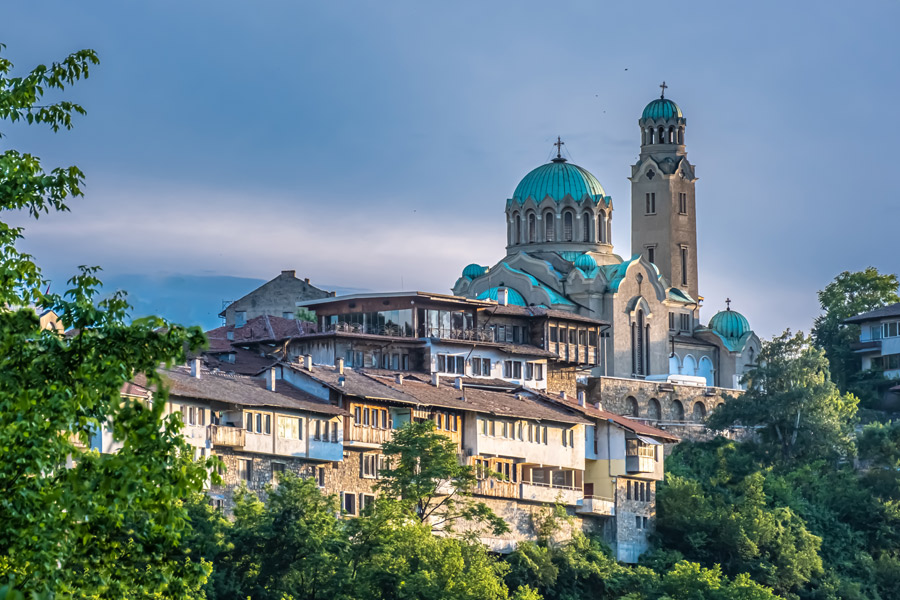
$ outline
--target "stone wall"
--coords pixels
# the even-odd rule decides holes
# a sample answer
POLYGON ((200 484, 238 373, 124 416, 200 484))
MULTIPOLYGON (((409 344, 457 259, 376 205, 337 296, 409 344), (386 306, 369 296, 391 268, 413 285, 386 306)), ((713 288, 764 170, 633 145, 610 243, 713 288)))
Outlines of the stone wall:
POLYGON ((577 393, 576 371, 574 366, 565 366, 558 364, 548 363, 547 374, 547 394, 557 396, 561 391, 565 391, 568 397, 575 398, 577 393))
POLYGON ((308 279, 298 279, 295 275, 295 271, 290 271, 282 271, 280 275, 228 306, 225 310, 225 325, 235 325, 235 313, 241 311, 245 312, 247 320, 263 315, 271 315, 281 317, 286 313, 294 314, 297 310, 296 301, 319 299, 332 295, 310 284, 308 279))
POLYGON ((618 560, 626 562, 636 562, 637 556, 649 547, 648 537, 655 527, 656 509, 656 483, 651 481, 631 479, 619 476, 616 482, 615 500, 616 510, 616 547, 618 560), (644 495, 642 501, 633 488, 642 483, 647 491, 644 495), (632 487, 632 492, 629 499, 628 488, 629 483, 632 487), (638 527, 638 519, 642 523, 638 527))

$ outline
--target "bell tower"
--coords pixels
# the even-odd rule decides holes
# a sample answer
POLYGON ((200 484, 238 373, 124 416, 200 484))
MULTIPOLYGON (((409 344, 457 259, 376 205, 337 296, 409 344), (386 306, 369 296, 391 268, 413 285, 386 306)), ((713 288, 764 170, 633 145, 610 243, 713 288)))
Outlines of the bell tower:
POLYGON ((638 122, 641 133, 641 149, 638 161, 633 167, 630 179, 632 186, 632 254, 640 254, 656 265, 668 285, 682 290, 698 301, 697 248, 695 186, 696 179, 694 166, 688 162, 685 146, 685 132, 686 120, 677 104, 664 96, 667 86, 663 81, 661 95, 646 106, 638 122))

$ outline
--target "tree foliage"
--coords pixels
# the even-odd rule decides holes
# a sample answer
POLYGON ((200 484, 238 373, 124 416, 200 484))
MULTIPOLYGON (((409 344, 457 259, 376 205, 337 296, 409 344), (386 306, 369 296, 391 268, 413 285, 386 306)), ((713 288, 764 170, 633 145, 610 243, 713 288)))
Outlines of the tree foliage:
POLYGON ((900 302, 898 294, 898 279, 896 274, 882 274, 872 266, 862 271, 853 272, 844 271, 817 294, 823 313, 815 319, 812 335, 816 345, 824 350, 830 364, 832 377, 842 391, 856 391, 860 388, 855 379, 861 368, 859 356, 852 351, 851 344, 859 339, 860 325, 844 324, 844 319, 890 304, 900 302))
MULTIPOLYGON (((149 317, 126 324, 128 306, 121 292, 99 302, 97 268, 84 268, 69 281, 70 289, 63 294, 42 294, 45 283, 36 263, 15 247, 24 230, 0 221, 0 308, 0 378, 0 581, 15 579, 17 591, 80 598, 198 597, 210 566, 193 558, 180 542, 189 526, 183 500, 204 485, 210 464, 195 464, 180 431, 179 419, 165 416, 166 393, 155 372, 159 364, 183 360, 185 349, 199 347, 203 333, 149 317), (136 373, 145 373, 158 390, 152 403, 120 398, 120 387, 136 373), (111 421, 122 448, 117 454, 103 455, 87 450, 92 432, 111 421), (71 335, 41 329, 36 309, 53 309, 71 335)), ((85 113, 82 107, 70 101, 41 104, 47 90, 61 91, 89 74, 89 68, 98 62, 94 51, 82 50, 55 64, 40 65, 21 77, 10 76, 14 64, 0 56, 0 119, 47 125, 54 131, 71 128, 73 115, 85 113)), ((48 212, 68 210, 67 199, 81 195, 84 174, 75 166, 45 171, 38 157, 8 149, 0 155, 0 212, 23 211, 36 218, 48 212)))
POLYGON ((801 333, 793 334, 786 332, 764 343, 756 365, 745 377, 747 391, 717 409, 709 419, 710 426, 718 430, 737 425, 755 428, 761 442, 780 455, 783 460, 792 460, 802 456, 812 457, 847 456, 853 453, 853 429, 858 401, 852 394, 841 394, 830 378, 828 362, 823 351, 813 346, 810 339, 801 333))
POLYGON ((460 464, 455 443, 447 437, 435 431, 433 421, 409 422, 395 431, 392 440, 384 443, 382 451, 388 458, 388 467, 381 471, 380 491, 389 497, 399 498, 402 506, 407 508, 410 515, 438 531, 452 532, 457 525, 463 525, 476 534, 480 527, 485 527, 497 536, 507 531, 509 526, 484 503, 475 501, 470 497, 477 481, 473 467, 460 464))

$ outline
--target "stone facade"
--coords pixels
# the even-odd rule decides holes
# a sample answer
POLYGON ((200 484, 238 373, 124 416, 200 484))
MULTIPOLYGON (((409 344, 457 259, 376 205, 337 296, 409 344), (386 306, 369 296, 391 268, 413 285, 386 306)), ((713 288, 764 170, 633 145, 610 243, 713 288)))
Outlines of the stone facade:
POLYGON ((576 373, 576 368, 571 366, 565 366, 558 364, 553 364, 548 368, 547 379, 547 390, 548 394, 555 396, 560 394, 560 392, 565 392, 568 397, 572 398, 576 397, 577 391, 576 373))
POLYGON ((638 556, 649 548, 649 536, 655 528, 656 512, 656 495, 655 482, 628 478, 618 477, 616 484, 616 532, 615 547, 618 560, 626 562, 636 562, 638 556))
POLYGON ((271 315, 282 317, 292 318, 297 311, 296 302, 324 298, 334 294, 311 285, 308 279, 300 279, 295 276, 295 270, 285 270, 277 277, 241 298, 227 306, 218 316, 225 318, 225 325, 230 326, 234 325, 241 326, 240 317, 245 321, 263 315, 271 315))

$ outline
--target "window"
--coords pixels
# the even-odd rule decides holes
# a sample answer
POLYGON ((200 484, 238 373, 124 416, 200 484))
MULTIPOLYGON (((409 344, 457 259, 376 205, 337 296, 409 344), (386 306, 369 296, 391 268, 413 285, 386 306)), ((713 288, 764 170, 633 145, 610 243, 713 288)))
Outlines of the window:
POLYGON ((200 427, 205 425, 205 420, 206 410, 203 408, 199 408, 198 411, 199 423, 200 427))
POLYGON ((356 514, 356 495, 351 492, 341 492, 342 500, 342 509, 345 514, 354 515, 356 514))
POLYGON ((574 218, 572 212, 566 212, 563 216, 563 241, 573 241, 574 218))
POLYGON ((675 329, 675 313, 670 312, 668 316, 669 318, 669 329, 674 331, 675 329))
POLYGON ((883 338, 894 337, 898 337, 898 325, 900 325, 900 322, 894 321, 896 322, 891 322, 883 323, 883 338))
POLYGON ((275 482, 280 481, 285 471, 285 464, 278 462, 272 462, 272 477, 275 482))
POLYGON ((535 380, 540 381, 544 379, 543 373, 543 369, 544 365, 541 363, 536 363, 535 366, 535 380))
POLYGON ((483 435, 487 435, 487 423, 486 419, 479 417, 477 420, 478 432, 483 435))
POLYGON ((366 478, 377 478, 378 474, 378 455, 373 453, 363 453, 361 459, 361 477, 366 478))
POLYGON ((481 358, 474 358, 472 361, 472 376, 481 376, 481 358))
POLYGON ((561 443, 563 447, 567 447, 569 445, 568 443, 568 439, 567 430, 562 428, 561 433, 561 443))
POLYGON ((590 329, 588 336, 588 342, 590 346, 596 347, 598 342, 598 335, 596 329, 590 329))
POLYGON ((548 443, 548 427, 546 426, 542 426, 542 433, 543 437, 542 442, 545 445, 549 444, 548 443))
POLYGON ((487 358, 481 359, 482 365, 482 374, 485 376, 490 376, 492 369, 491 363, 491 359, 487 358))
POLYGON ((656 214, 655 193, 646 193, 646 214, 656 214))
POLYGON ((437 372, 446 372, 446 356, 441 354, 437 355, 437 372))
POLYGON ((550 342, 554 342, 552 343, 558 342, 558 330, 556 326, 555 325, 551 325, 549 329, 550 331, 550 342))
POLYGON ((332 422, 331 429, 331 442, 336 444, 339 440, 338 439, 338 423, 336 422, 332 422))
POLYGON ((322 437, 322 421, 317 419, 314 422, 314 430, 313 439, 316 441, 321 441, 322 437))
POLYGON ((648 525, 648 517, 641 517, 642 519, 642 529, 647 529, 648 525))
POLYGON ((536 215, 533 213, 529 213, 527 219, 528 217, 528 237, 527 242, 533 243, 537 241, 536 226, 536 215))
POLYGON ((585 329, 579 329, 578 332, 578 343, 581 345, 586 345, 587 341, 587 334, 585 329))
POLYGON ((465 356, 456 356, 456 365, 454 373, 462 375, 465 375, 465 356))
POLYGON ((513 361, 513 378, 518 379, 522 379, 522 363, 519 361, 513 361))
POLYGON ((493 437, 496 436, 496 423, 494 420, 490 420, 489 423, 489 435, 493 437))
POLYGON ((277 434, 279 438, 286 439, 292 439, 297 440, 302 439, 302 419, 282 416, 277 416, 277 434))
POLYGON ((367 494, 361 493, 359 496, 359 500, 360 512, 364 511, 368 508, 374 506, 375 500, 375 496, 371 494, 367 494))
POLYGON ((503 362, 503 378, 512 378, 512 361, 507 360, 503 362))
POLYGON ((577 342, 577 334, 576 329, 572 328, 568 329, 569 335, 568 340, 570 344, 576 344, 577 342))
POLYGON ((653 247, 648 247, 647 249, 647 253, 648 261, 655 264, 655 248, 653 247))
POLYGON ((679 193, 679 214, 687 214, 687 193, 679 193))
POLYGON ((255 424, 256 422, 255 429, 256 433, 261 433, 262 431, 262 414, 260 413, 256 413, 255 418, 255 424))
POLYGON ((535 438, 535 425, 530 423, 528 425, 528 441, 533 443, 535 438))
POLYGON ((688 250, 687 246, 681 246, 680 250, 681 252, 681 267, 682 275, 681 279, 682 285, 686 286, 688 283, 688 255, 687 257, 688 250))
POLYGON ((315 474, 315 478, 318 486, 325 488, 325 467, 317 467, 315 474))
POLYGON ((235 327, 243 327, 246 323, 246 311, 235 311, 235 327))
POLYGON ((544 214, 544 218, 545 242, 551 242, 555 240, 555 216, 552 212, 548 212, 544 214))
POLYGON ((361 425, 361 409, 358 405, 354 410, 354 425, 358 426, 361 425))
POLYGON ((642 529, 643 527, 642 522, 643 524, 642 517, 640 516, 635 516, 636 526, 637 529, 642 529))
POLYGON ((691 314, 687 313, 680 314, 680 329, 687 332, 691 331, 691 314))
POLYGON ((632 495, 631 490, 631 481, 627 481, 626 484, 626 498, 627 500, 631 500, 632 495))
POLYGON ((530 363, 526 363, 525 376, 526 380, 533 380, 534 376, 534 367, 533 363, 528 362, 530 363))
POLYGON ((238 476, 239 480, 249 483, 252 481, 252 460, 246 459, 238 459, 238 476))
POLYGON ((264 416, 264 433, 268 435, 271 434, 271 429, 272 421, 271 423, 272 416, 268 414, 264 416))
POLYGON ((501 343, 506 341, 506 325, 498 325, 495 331, 496 336, 495 339, 496 342, 501 342, 501 343))

